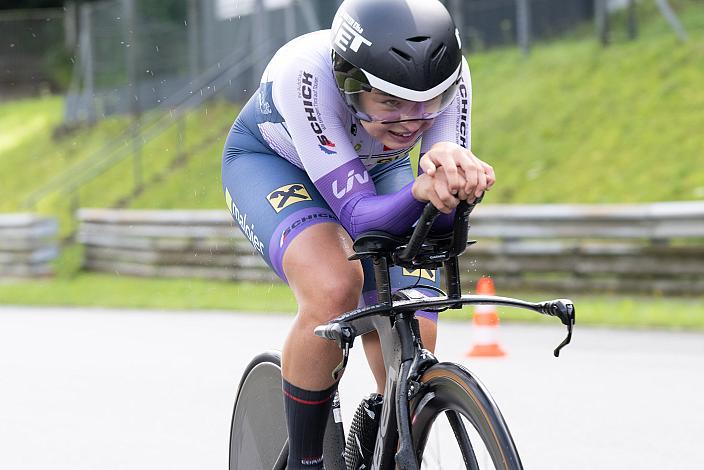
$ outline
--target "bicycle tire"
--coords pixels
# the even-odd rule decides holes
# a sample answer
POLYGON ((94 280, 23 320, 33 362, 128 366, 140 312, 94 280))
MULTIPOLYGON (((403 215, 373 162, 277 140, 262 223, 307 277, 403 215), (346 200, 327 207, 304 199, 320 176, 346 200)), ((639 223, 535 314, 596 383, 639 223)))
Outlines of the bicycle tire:
POLYGON ((522 464, 511 434, 499 409, 485 388, 465 367, 452 363, 439 363, 428 369, 420 379, 422 392, 412 400, 410 408, 412 420, 412 435, 420 470, 430 470, 432 465, 423 463, 423 457, 430 432, 438 417, 447 413, 456 440, 453 445, 461 448, 463 461, 459 464, 468 470, 479 468, 472 444, 480 444, 475 440, 471 445, 462 424, 458 430, 455 417, 463 417, 472 425, 488 454, 495 470, 523 470, 522 464))
POLYGON ((281 366, 280 355, 275 352, 265 352, 255 357, 247 367, 240 382, 233 411, 230 436, 229 470, 271 470, 287 445, 287 431, 283 403, 283 396, 281 384, 281 366))

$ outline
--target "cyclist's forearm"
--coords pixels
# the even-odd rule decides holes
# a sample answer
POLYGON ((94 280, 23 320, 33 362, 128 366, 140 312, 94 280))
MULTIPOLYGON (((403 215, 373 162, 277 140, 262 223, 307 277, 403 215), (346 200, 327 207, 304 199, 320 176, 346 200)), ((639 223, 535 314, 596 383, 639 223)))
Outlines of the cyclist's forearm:
POLYGON ((397 192, 384 195, 359 195, 356 200, 352 200, 341 209, 340 220, 353 238, 362 233, 372 230, 379 230, 398 235, 407 233, 420 215, 425 204, 415 199, 411 192, 412 182, 397 192))
POLYGON ((356 238, 359 234, 372 230, 380 230, 395 234, 401 234, 407 232, 420 215, 425 204, 416 200, 411 193, 412 182, 397 192, 383 195, 377 195, 375 186, 370 175, 360 160, 354 159, 343 164, 314 181, 316 187, 352 238, 356 238))

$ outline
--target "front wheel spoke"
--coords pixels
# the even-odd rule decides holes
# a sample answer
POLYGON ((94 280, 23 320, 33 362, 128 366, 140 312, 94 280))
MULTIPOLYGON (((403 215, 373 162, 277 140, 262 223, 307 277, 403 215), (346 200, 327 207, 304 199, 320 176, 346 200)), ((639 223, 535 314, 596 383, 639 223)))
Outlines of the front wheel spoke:
POLYGON ((465 465, 468 470, 479 470, 479 465, 466 429, 460 415, 455 411, 450 410, 446 411, 446 415, 455 435, 460 448, 465 465))

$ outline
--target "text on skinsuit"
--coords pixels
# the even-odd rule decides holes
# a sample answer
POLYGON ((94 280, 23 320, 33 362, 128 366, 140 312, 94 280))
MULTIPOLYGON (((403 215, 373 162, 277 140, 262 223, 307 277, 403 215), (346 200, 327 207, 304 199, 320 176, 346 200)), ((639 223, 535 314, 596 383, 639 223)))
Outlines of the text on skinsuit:
POLYGON ((351 190, 355 182, 355 181, 361 184, 367 183, 369 180, 369 175, 366 170, 361 174, 355 173, 353 169, 348 172, 347 178, 346 185, 340 189, 338 187, 338 181, 334 180, 332 183, 332 187, 333 193, 337 199, 340 199, 351 190))
POLYGON ((279 243, 279 247, 283 247, 286 239, 291 232, 298 227, 307 222, 312 221, 318 219, 327 219, 331 221, 337 221, 336 217, 332 214, 326 211, 327 212, 321 212, 305 215, 298 218, 291 223, 282 233, 279 243))
POLYGON ((226 201, 230 212, 239 225, 246 237, 260 254, 264 254, 264 244, 255 233, 255 228, 253 222, 251 225, 247 225, 247 214, 241 213, 235 204, 230 194, 228 189, 226 189, 226 201))
POLYGON ((461 99, 460 104, 460 113, 459 136, 461 145, 466 148, 467 146, 467 134, 469 106, 467 86, 464 83, 463 79, 459 86, 460 95, 461 99))
POLYGON ((268 115, 272 113, 271 105, 266 101, 266 98, 264 94, 260 92, 258 97, 260 112, 265 115, 268 115))
POLYGON ((305 466, 310 466, 319 465, 323 463, 323 456, 318 456, 320 457, 315 457, 305 458, 301 460, 301 464, 305 466))
POLYGON ((335 147, 335 144, 331 141, 323 134, 324 130, 323 126, 319 123, 313 99, 313 81, 314 75, 304 71, 301 78, 301 85, 300 92, 303 100, 304 110, 311 127, 321 145, 328 147, 335 147))

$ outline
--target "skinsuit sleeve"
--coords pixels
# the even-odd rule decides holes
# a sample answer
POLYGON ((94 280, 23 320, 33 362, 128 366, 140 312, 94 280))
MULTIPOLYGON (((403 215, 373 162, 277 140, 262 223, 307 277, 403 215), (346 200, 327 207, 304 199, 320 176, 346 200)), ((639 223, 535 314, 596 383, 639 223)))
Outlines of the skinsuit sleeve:
POLYGON ((345 113, 349 113, 335 85, 331 70, 322 64, 298 58, 289 60, 284 73, 280 72, 273 77, 273 98, 277 108, 286 122, 288 130, 304 169, 352 238, 368 230, 381 230, 396 234, 406 233, 420 215, 424 204, 414 199, 411 193, 412 182, 396 193, 377 196, 371 177, 352 146, 345 124, 345 113))

